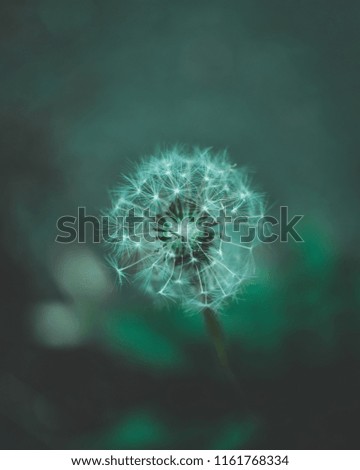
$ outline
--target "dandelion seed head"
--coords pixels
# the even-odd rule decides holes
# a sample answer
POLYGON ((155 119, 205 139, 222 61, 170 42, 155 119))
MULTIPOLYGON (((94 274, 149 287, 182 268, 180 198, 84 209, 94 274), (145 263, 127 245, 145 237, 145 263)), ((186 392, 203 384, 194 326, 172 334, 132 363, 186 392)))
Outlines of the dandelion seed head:
POLYGON ((254 277, 253 249, 257 241, 242 243, 239 239, 240 234, 231 223, 226 231, 231 241, 224 239, 218 215, 245 216, 254 225, 264 212, 264 197, 251 188, 247 172, 229 163, 226 153, 215 154, 209 149, 193 149, 190 153, 174 146, 174 148, 144 159, 132 176, 126 177, 123 185, 114 193, 113 204, 109 214, 111 219, 122 221, 117 227, 121 236, 117 242, 112 244, 112 264, 118 273, 120 282, 131 273, 145 291, 154 296, 171 299, 182 304, 188 311, 198 311, 208 307, 219 312, 226 301, 236 296, 244 282, 254 277), (145 216, 145 222, 134 222, 131 227, 124 223, 130 209, 134 210, 137 216, 145 216))

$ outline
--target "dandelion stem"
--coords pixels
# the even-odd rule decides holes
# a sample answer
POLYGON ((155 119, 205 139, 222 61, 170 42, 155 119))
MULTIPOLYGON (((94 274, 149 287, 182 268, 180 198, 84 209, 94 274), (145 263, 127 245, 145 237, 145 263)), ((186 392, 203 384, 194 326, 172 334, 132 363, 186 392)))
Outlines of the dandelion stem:
POLYGON ((225 338, 223 331, 215 313, 211 308, 208 307, 203 310, 203 314, 206 326, 209 334, 213 341, 219 361, 222 367, 233 377, 233 373, 231 369, 229 364, 225 338))
POLYGON ((239 400, 241 400, 244 409, 256 419, 256 416, 253 410, 251 403, 249 402, 248 395, 237 377, 233 371, 229 363, 224 333, 216 314, 211 308, 208 307, 203 310, 203 315, 208 332, 212 339, 214 344, 219 361, 229 379, 236 388, 239 400))

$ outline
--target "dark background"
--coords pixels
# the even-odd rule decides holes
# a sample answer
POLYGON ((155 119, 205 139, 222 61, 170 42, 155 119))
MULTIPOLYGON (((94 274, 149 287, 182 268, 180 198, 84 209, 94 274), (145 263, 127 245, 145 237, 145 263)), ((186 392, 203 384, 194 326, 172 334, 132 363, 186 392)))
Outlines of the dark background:
POLYGON ((360 409, 360 330, 359 211, 359 2, 326 0, 148 1, 83 0, 1 1, 0 28, 1 51, 0 132, 2 224, 0 254, 1 297, 0 328, 0 446, 5 449, 57 448, 274 449, 358 448, 360 409), (229 150, 232 161, 255 168, 254 180, 267 194, 275 216, 280 205, 289 205, 290 214, 305 214, 298 228, 305 241, 261 247, 257 255, 257 279, 243 293, 239 302, 229 305, 221 318, 237 383, 231 382, 221 368, 200 316, 183 314, 175 305, 160 309, 133 286, 118 287, 113 271, 105 264, 103 247, 92 243, 65 245, 55 244, 56 220, 63 214, 76 215, 78 205, 95 215, 110 204, 108 192, 141 156, 149 154, 159 145, 179 143, 229 150))

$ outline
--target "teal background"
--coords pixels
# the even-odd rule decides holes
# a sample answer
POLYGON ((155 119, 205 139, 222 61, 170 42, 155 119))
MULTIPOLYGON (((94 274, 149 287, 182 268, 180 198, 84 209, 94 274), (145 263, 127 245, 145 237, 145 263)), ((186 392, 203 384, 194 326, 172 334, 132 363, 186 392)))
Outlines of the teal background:
POLYGON ((1 1, 0 27, 1 73, 0 145, 3 228, 1 233, 0 394, 0 448, 153 449, 358 448, 360 333, 359 209, 359 3, 321 0, 156 1, 74 0, 1 1), (228 150, 233 162, 255 169, 254 182, 267 193, 272 215, 277 215, 279 206, 288 204, 291 215, 305 214, 297 229, 305 241, 259 247, 257 254, 257 278, 244 290, 238 302, 229 305, 220 319, 227 337, 229 358, 238 381, 232 382, 222 370, 200 315, 186 315, 174 304, 160 308, 130 284, 120 289, 111 269, 105 264, 103 247, 93 243, 56 245, 56 219, 65 214, 76 215, 78 205, 95 215, 109 205, 108 189, 116 186, 121 173, 128 173, 139 158, 154 151, 158 145, 181 143, 228 150))

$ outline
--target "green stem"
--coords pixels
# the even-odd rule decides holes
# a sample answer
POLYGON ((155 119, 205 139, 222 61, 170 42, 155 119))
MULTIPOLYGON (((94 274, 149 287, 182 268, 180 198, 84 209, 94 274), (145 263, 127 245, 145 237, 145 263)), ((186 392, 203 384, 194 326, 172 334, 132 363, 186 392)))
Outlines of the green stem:
POLYGON ((225 337, 219 321, 214 311, 209 308, 204 308, 203 313, 205 322, 208 332, 211 337, 213 341, 220 364, 229 372, 233 375, 233 374, 229 365, 228 357, 227 353, 225 337))

